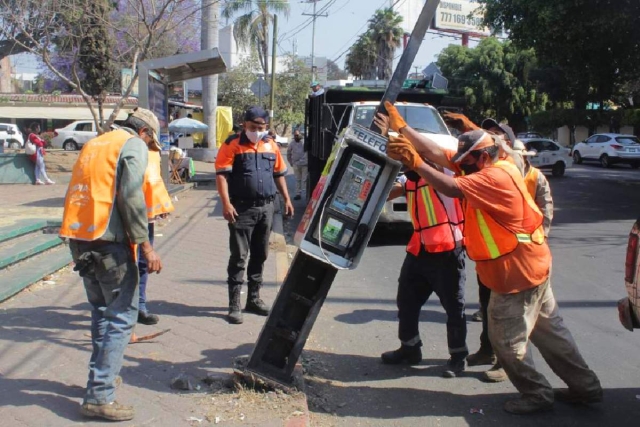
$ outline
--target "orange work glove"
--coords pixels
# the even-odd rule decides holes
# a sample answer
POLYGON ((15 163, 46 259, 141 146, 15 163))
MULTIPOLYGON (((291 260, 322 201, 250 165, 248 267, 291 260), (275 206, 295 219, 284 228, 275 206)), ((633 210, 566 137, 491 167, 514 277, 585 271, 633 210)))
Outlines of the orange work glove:
POLYGON ((477 125, 472 122, 469 118, 462 114, 454 113, 448 113, 443 114, 443 118, 446 124, 462 133, 474 130, 481 129, 477 125))
POLYGON ((398 111, 395 106, 388 101, 385 101, 384 105, 390 120, 389 121, 390 128, 395 132, 400 132, 400 128, 401 129, 408 126, 398 111))
POLYGON ((402 162, 408 169, 414 170, 424 163, 420 156, 411 142, 401 135, 395 137, 391 136, 387 145, 387 155, 393 159, 402 162))

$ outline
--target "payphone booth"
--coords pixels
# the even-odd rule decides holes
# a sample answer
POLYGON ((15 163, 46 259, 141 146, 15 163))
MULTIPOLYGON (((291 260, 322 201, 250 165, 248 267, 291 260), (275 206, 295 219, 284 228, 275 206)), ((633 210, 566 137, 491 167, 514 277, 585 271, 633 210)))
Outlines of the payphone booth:
POLYGON ((316 187, 296 234, 296 242, 300 248, 293 261, 247 366, 245 374, 256 376, 265 381, 274 380, 279 384, 290 384, 293 370, 338 270, 355 268, 363 254, 390 190, 401 167, 400 163, 386 156, 386 138, 359 125, 353 125, 345 130, 337 142, 320 183, 316 187))

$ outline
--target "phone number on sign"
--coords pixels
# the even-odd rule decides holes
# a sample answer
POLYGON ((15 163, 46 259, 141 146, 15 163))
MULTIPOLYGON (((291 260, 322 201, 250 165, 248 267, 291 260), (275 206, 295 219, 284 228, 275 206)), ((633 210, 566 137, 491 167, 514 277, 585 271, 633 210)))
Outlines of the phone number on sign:
POLYGON ((480 27, 482 24, 482 18, 479 17, 469 16, 462 14, 457 14, 445 12, 440 12, 440 21, 444 23, 453 23, 462 25, 466 25, 476 27, 480 27))

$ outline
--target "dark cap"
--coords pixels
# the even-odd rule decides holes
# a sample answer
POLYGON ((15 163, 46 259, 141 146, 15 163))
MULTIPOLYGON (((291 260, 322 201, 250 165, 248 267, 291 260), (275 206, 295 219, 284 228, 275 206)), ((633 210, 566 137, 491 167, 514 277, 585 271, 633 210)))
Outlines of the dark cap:
POLYGON ((458 163, 471 152, 496 145, 491 135, 482 130, 473 130, 463 134, 458 137, 458 149, 456 154, 451 159, 453 163, 458 163))
POLYGON ((248 108, 245 113, 244 118, 245 121, 255 121, 255 119, 261 118, 267 122, 269 117, 267 112, 262 108, 257 106, 253 106, 249 108, 248 108))
POLYGON ((506 134, 506 138, 513 144, 516 139, 515 135, 511 127, 505 124, 499 124, 496 120, 491 118, 488 118, 483 121, 481 125, 482 129, 488 130, 495 127, 499 128, 506 134))

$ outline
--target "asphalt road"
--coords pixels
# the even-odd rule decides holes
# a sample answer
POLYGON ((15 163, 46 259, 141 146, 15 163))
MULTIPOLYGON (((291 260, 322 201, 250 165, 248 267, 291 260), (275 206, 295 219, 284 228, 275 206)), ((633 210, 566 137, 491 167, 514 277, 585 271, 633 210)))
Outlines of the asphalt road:
MULTIPOLYGON (((304 360, 308 373, 308 393, 314 422, 321 425, 426 426, 470 426, 498 425, 525 426, 640 426, 640 331, 628 332, 618 322, 616 302, 625 295, 623 272, 627 235, 635 219, 640 216, 640 172, 623 166, 603 170, 600 166, 581 165, 569 170, 564 178, 549 177, 555 201, 555 214, 550 239, 553 256, 553 287, 566 322, 591 368, 598 374, 605 389, 605 402, 591 407, 571 407, 558 402, 552 412, 525 417, 509 415, 501 408, 505 401, 516 396, 516 390, 510 383, 486 384, 479 380, 483 367, 470 368, 462 378, 444 379, 440 377, 441 366, 448 359, 445 328, 446 317, 435 296, 424 306, 420 327, 424 344, 422 365, 414 367, 393 367, 381 365, 379 357, 381 352, 398 348, 395 297, 398 275, 408 234, 399 230, 379 235, 369 246, 358 268, 353 271, 339 272, 305 349, 304 360), (481 409, 483 414, 470 412, 481 409)), ((473 263, 467 262, 467 313, 469 317, 478 308, 477 287, 473 263)), ((479 346, 480 323, 468 322, 468 346, 473 353, 479 346)), ((562 382, 551 372, 535 349, 536 364, 554 386, 562 386, 562 382)))

